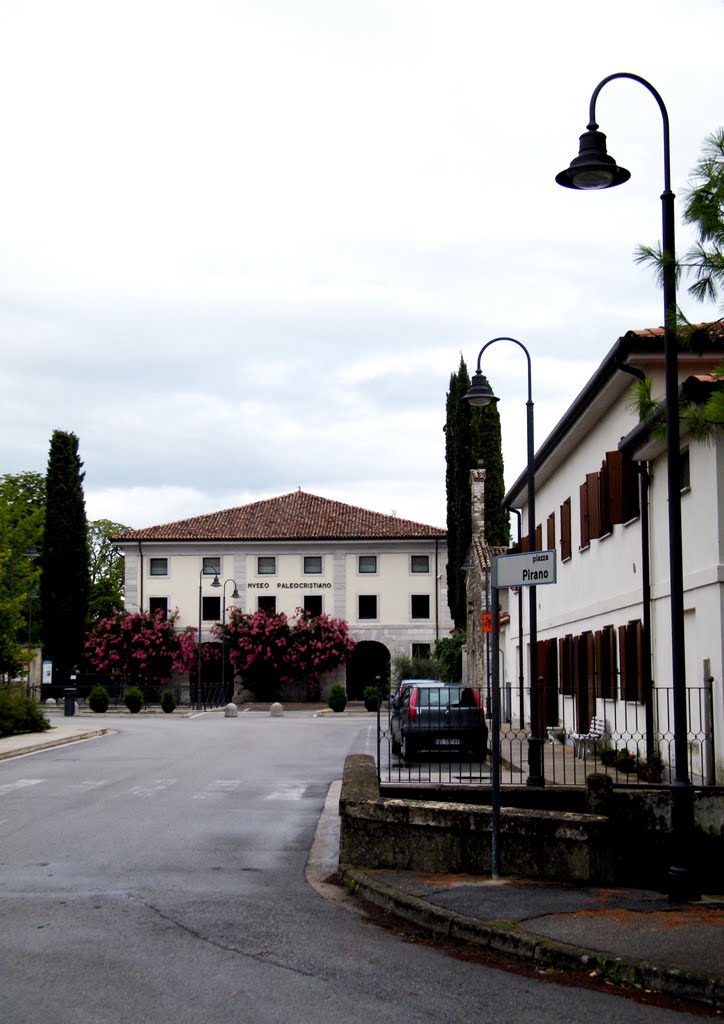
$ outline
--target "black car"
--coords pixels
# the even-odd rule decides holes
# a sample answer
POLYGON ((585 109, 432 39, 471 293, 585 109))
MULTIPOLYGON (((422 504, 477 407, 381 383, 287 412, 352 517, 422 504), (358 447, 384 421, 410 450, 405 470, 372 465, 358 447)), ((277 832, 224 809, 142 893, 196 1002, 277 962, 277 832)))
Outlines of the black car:
POLYGON ((488 733, 483 706, 478 692, 475 688, 458 684, 430 685, 421 682, 405 688, 392 712, 390 720, 392 752, 401 754, 404 760, 410 761, 423 751, 467 754, 476 761, 484 761, 487 756, 487 739, 488 733))

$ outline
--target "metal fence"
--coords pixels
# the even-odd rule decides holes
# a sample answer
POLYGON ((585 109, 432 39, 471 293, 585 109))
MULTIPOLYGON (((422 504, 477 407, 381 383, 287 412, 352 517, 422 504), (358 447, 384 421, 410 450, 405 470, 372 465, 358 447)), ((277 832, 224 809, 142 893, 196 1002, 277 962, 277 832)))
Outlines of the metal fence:
MULTIPOLYGON (((586 777, 592 773, 607 773, 617 785, 646 785, 672 782, 674 771, 674 721, 672 688, 655 688, 650 709, 637 703, 598 698, 593 704, 593 714, 604 722, 603 736, 584 741, 575 739, 581 732, 575 697, 560 697, 557 723, 543 730, 543 774, 547 785, 585 786, 586 777)), ((394 709, 388 700, 378 711, 378 775, 381 783, 409 784, 465 784, 484 785, 490 783, 490 755, 484 760, 446 749, 432 754, 424 752, 407 761, 393 750, 394 709)), ((716 785, 712 691, 707 686, 687 689, 689 778, 697 786, 716 785)), ((503 696, 500 737, 501 785, 525 785, 528 774, 529 721, 521 725, 516 716, 521 697, 516 688, 509 687, 503 696)), ((529 692, 525 690, 523 706, 529 708, 529 692)), ((480 691, 481 706, 487 707, 486 694, 480 691)))

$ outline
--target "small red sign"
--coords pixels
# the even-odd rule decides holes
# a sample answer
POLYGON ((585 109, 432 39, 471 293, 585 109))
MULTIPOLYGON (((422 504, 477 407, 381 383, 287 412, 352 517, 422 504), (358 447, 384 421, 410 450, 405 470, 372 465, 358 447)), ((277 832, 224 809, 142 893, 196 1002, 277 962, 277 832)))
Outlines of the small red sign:
POLYGON ((482 629, 484 633, 492 633, 493 627, 493 618, 492 613, 488 612, 484 612, 482 616, 482 629))

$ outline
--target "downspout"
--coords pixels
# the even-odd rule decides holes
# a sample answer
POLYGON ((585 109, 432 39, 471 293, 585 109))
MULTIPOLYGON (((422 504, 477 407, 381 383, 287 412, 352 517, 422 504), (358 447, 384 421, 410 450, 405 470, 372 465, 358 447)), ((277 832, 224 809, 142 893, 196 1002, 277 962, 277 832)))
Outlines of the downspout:
POLYGON ((439 581, 439 540, 437 537, 435 540, 435 637, 436 641, 439 640, 439 590, 440 586, 439 581))
POLYGON ((651 609, 650 534, 649 499, 650 476, 648 463, 641 463, 638 468, 640 479, 640 504, 641 526, 642 568, 643 637, 642 635, 643 690, 645 713, 646 747, 647 759, 657 754, 654 730, 653 686, 651 658, 651 609))
MULTIPOLYGON (((643 622, 642 649, 643 675, 642 684, 645 713, 646 751, 647 759, 657 754, 654 728, 653 683, 651 658, 652 644, 651 581, 649 494, 650 488, 649 463, 638 463, 641 531, 642 586, 642 618, 643 622)), ((629 366, 619 359, 616 367, 642 381, 646 381, 646 375, 641 369, 629 366)))
MULTIPOLYGON (((524 642, 523 619, 523 588, 519 586, 517 595, 518 611, 519 641, 519 712, 520 724, 521 730, 524 726, 525 716, 524 685, 524 642)), ((520 509, 510 508, 508 511, 517 517, 517 536, 518 548, 520 549, 522 534, 522 513, 520 509)))
POLYGON ((143 611, 143 564, 142 541, 138 540, 139 554, 139 611, 143 611))

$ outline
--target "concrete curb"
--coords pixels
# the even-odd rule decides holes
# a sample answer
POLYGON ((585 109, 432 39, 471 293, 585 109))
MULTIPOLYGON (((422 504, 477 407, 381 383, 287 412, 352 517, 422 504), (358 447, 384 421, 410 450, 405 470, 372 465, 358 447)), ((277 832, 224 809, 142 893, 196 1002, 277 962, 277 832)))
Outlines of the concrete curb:
POLYGON ((616 957, 534 935, 515 923, 507 921, 483 921, 433 906, 418 898, 380 883, 361 870, 340 864, 339 873, 349 894, 358 896, 373 904, 438 935, 470 942, 484 948, 504 953, 547 967, 563 970, 595 972, 603 979, 627 984, 640 989, 717 1009, 724 1007, 724 985, 718 977, 658 965, 634 958, 616 957))
MULTIPOLYGON (((23 756, 49 749, 95 738, 106 735, 113 735, 115 730, 107 728, 99 728, 80 731, 76 733, 55 737, 47 736, 47 734, 38 734, 38 739, 30 739, 26 733, 17 739, 23 739, 23 744, 16 747, 0 745, 0 761, 23 756)), ((17 737, 7 737, 8 741, 17 737)))

